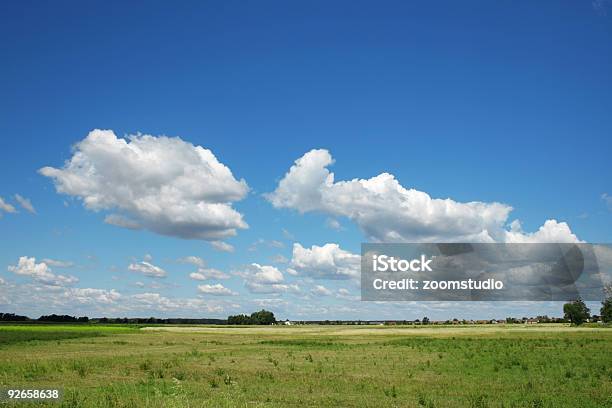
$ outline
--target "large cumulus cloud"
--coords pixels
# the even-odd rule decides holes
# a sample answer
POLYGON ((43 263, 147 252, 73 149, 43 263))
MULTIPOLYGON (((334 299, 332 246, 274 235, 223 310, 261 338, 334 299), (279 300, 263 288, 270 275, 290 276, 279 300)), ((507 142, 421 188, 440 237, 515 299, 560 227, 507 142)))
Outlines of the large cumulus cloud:
POLYGON ((367 179, 355 179, 347 181, 335 181, 333 173, 327 169, 334 162, 330 153, 323 149, 309 151, 296 161, 272 193, 265 195, 275 208, 292 208, 302 213, 315 211, 337 216, 344 216, 356 222, 370 240, 381 242, 577 242, 578 238, 573 234, 566 223, 549 220, 535 233, 524 233, 517 222, 510 230, 506 226, 512 207, 503 203, 474 201, 462 203, 449 199, 432 198, 428 193, 403 187, 392 174, 386 173, 367 179))
POLYGON ((42 175, 52 178, 58 192, 79 198, 87 209, 95 211, 111 211, 106 218, 107 223, 131 229, 143 228, 160 234, 187 239, 200 239, 214 241, 235 235, 237 230, 248 227, 241 214, 231 207, 233 202, 243 199, 249 190, 245 181, 236 179, 229 168, 218 161, 211 151, 176 138, 135 135, 120 139, 110 130, 95 130, 74 146, 73 156, 61 168, 45 167, 39 170, 42 175))

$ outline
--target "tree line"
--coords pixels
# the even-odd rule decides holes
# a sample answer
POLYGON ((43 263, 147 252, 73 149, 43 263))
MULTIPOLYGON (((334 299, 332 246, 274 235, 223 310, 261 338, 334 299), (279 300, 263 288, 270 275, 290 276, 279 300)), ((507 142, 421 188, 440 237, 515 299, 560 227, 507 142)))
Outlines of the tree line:
POLYGON ((89 318, 86 316, 78 317, 66 315, 58 315, 54 314, 41 316, 37 319, 31 319, 27 316, 19 315, 12 313, 0 313, 0 321, 11 322, 37 321, 44 322, 56 322, 79 323, 85 323, 89 322, 89 318))
POLYGON ((234 315, 228 317, 227 323, 231 325, 270 325, 276 323, 276 319, 273 313, 269 311, 262 309, 261 311, 255 312, 249 316, 244 314, 234 315))

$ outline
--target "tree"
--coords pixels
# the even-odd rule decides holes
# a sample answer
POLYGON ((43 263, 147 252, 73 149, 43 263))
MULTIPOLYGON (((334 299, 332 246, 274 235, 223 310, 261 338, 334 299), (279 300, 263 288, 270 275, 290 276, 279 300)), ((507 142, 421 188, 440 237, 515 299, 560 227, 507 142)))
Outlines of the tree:
POLYGON ((582 299, 579 298, 575 300, 565 304, 563 308, 565 318, 569 320, 572 324, 579 325, 583 324, 590 316, 590 311, 582 299))
POLYGON ((250 317, 246 315, 242 314, 238 315, 228 316, 228 324, 233 325, 245 325, 252 324, 250 317))
POLYGON ((251 319, 253 322, 253 324, 266 325, 270 325, 276 323, 275 315, 271 312, 263 309, 261 311, 255 312, 251 314, 251 319))
POLYGON ((0 313, 0 321, 26 321, 30 319, 26 316, 17 315, 13 313, 0 313))
POLYGON ((600 311, 602 321, 605 323, 612 323, 612 283, 608 283, 605 287, 604 291, 605 295, 605 299, 602 302, 602 307, 600 311))
POLYGON ((73 316, 65 315, 60 315, 53 314, 49 315, 44 315, 39 317, 37 321, 55 322, 59 322, 68 323, 77 322, 77 318, 73 316))
POLYGON ((261 311, 255 312, 249 316, 242 314, 238 315, 228 316, 227 323, 231 325, 270 325, 276 323, 275 315, 271 312, 263 309, 261 311))
POLYGON ((422 324, 425 325, 429 324, 430 321, 428 317, 424 317, 422 321, 422 324))

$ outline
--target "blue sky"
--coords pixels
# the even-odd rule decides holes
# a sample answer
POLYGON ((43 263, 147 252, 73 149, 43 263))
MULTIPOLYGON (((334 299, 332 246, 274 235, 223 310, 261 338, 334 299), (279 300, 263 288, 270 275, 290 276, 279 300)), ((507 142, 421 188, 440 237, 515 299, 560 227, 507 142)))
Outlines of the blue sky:
MULTIPOLYGON (((502 317, 529 312, 560 314, 559 305, 494 304, 484 308, 471 304, 367 304, 357 301, 358 285, 351 279, 315 279, 312 265, 305 265, 293 275, 286 268, 295 269, 294 243, 305 249, 322 248, 342 257, 358 253, 361 241, 389 240, 390 225, 382 229, 353 214, 361 210, 352 195, 344 211, 338 187, 330 191, 327 199, 313 203, 294 195, 301 185, 284 192, 277 189, 293 163, 313 149, 325 149, 334 160, 327 168, 338 181, 369 179, 385 172, 392 174, 399 185, 458 203, 502 203, 513 208, 497 227, 495 241, 512 229, 509 225, 516 218, 522 223, 521 237, 528 237, 549 220, 565 223, 578 240, 610 243, 612 196, 610 161, 612 144, 612 3, 603 0, 594 2, 437 2, 433 3, 375 2, 196 2, 191 4, 100 2, 7 2, 0 5, 0 89, 1 175, 0 197, 7 206, 0 217, 0 309, 36 315, 47 312, 96 315, 223 316, 267 306, 284 318, 395 318, 502 317), (73 155, 71 148, 96 129, 111 129, 117 138, 137 134, 178 137, 190 145, 203 147, 230 170, 236 182, 244 179, 250 191, 229 205, 249 225, 224 241, 235 247, 233 252, 216 251, 206 239, 192 239, 143 229, 130 230, 103 222, 109 214, 141 216, 140 212, 124 207, 116 196, 104 209, 85 208, 82 195, 56 193, 57 180, 38 172, 47 165, 59 170, 73 155), (287 288, 272 293, 253 293, 247 286, 256 274, 253 263, 278 269, 287 288), (231 278, 197 281, 189 277, 199 266, 177 260, 194 255, 231 278), (40 269, 43 262, 53 275, 75 276, 79 282, 51 285, 26 268, 40 269), (166 278, 151 278, 129 268, 144 261, 166 271, 166 278), (237 295, 219 296, 197 290, 197 285, 220 285, 237 295), (30 199, 36 215, 19 206, 14 194, 30 199), (20 257, 36 258, 15 274, 20 257), (63 267, 45 259, 74 263, 63 267), (265 194, 277 191, 276 201, 265 194)), ((402 225, 402 239, 422 239, 423 224, 402 225)), ((111 186, 134 186, 132 176, 109 180, 111 186)), ((392 222, 403 215, 383 200, 392 222)), ((447 240, 463 236, 448 232, 447 240)), ((165 227, 176 228, 176 218, 165 227)), ((98 185, 97 194, 109 193, 98 185)))

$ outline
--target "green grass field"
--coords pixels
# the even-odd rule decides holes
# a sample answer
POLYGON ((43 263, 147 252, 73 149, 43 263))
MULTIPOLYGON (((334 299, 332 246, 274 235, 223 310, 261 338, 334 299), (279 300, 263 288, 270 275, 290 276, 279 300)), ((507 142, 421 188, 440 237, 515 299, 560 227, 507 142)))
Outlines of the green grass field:
POLYGON ((21 388, 62 387, 65 391, 62 403, 46 405, 72 407, 385 407, 612 407, 612 330, 603 328, 573 328, 553 325, 448 327, 348 326, 258 327, 156 327, 39 325, 9 326, 0 326, 0 386, 21 388))

